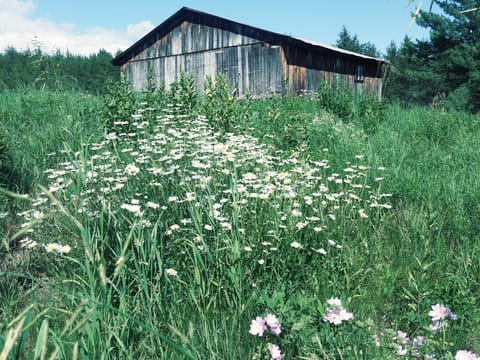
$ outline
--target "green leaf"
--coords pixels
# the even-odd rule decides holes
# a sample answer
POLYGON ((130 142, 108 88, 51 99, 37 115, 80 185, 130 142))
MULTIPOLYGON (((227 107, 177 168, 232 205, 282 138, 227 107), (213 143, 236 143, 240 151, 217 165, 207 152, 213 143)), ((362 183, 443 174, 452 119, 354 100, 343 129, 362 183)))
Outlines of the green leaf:
POLYGON ((34 360, 40 359, 41 360, 45 359, 46 352, 47 348, 47 336, 49 328, 48 320, 46 318, 42 323, 37 339, 35 349, 34 360))

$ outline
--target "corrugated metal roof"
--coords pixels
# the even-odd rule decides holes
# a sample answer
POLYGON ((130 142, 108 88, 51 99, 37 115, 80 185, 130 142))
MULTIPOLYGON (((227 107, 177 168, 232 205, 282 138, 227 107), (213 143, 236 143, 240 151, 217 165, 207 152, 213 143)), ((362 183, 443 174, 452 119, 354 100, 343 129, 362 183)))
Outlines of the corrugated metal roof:
POLYGON ((386 60, 372 57, 312 41, 296 38, 247 25, 196 10, 186 7, 182 8, 139 40, 112 60, 112 64, 120 66, 126 63, 155 42, 158 38, 157 34, 163 36, 178 26, 184 21, 188 21, 220 28, 252 37, 260 38, 259 40, 274 44, 290 44, 296 46, 310 46, 344 55, 344 56, 361 58, 367 61, 372 61, 380 63, 389 63, 386 60))
POLYGON ((366 59, 384 62, 384 63, 388 63, 388 61, 386 60, 373 57, 358 53, 328 45, 300 38, 294 38, 296 39, 304 42, 311 45, 325 48, 336 52, 363 58, 366 59))

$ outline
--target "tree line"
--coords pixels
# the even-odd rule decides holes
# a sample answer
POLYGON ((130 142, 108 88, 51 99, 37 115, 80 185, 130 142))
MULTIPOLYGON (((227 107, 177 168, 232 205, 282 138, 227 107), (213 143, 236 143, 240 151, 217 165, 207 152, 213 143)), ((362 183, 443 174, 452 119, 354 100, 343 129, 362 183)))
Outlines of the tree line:
MULTIPOLYGON (((388 47, 384 56, 391 64, 384 75, 385 83, 385 96, 389 99, 409 104, 419 104, 423 105, 440 104, 445 107, 456 110, 465 110, 476 113, 480 110, 480 4, 478 0, 432 0, 428 9, 418 8, 414 15, 414 19, 418 25, 429 30, 429 40, 413 40, 406 36, 398 47, 393 41, 388 47)), ((362 43, 344 27, 340 33, 336 46, 349 50, 376 57, 380 56, 379 51, 371 43, 362 43)))
POLYGON ((95 54, 89 56, 73 55, 69 53, 64 54, 59 51, 52 55, 44 53, 39 49, 19 51, 12 47, 8 47, 0 56, 0 90, 11 89, 33 86, 43 89, 58 90, 80 90, 96 94, 102 93, 108 81, 114 81, 120 78, 119 69, 110 63, 114 56, 105 50, 100 50, 95 54))
MULTIPOLYGON (((383 56, 371 42, 363 43, 344 26, 339 33, 335 46, 344 49, 375 57, 383 57, 389 61, 391 65, 387 67, 384 76, 384 94, 387 99, 407 104, 416 104, 425 105, 438 104, 456 110, 465 110, 476 113, 480 110, 480 13, 478 0, 432 0, 433 9, 417 9, 415 19, 418 25, 430 30, 429 40, 413 40, 406 36, 400 45, 391 42, 383 56)), ((108 81, 116 81, 120 78, 119 69, 111 64, 113 55, 104 50, 87 57, 57 52, 53 55, 44 54, 38 49, 20 52, 8 47, 0 56, 0 90, 34 85, 43 88, 66 90, 77 89, 94 93, 102 93, 108 81)))

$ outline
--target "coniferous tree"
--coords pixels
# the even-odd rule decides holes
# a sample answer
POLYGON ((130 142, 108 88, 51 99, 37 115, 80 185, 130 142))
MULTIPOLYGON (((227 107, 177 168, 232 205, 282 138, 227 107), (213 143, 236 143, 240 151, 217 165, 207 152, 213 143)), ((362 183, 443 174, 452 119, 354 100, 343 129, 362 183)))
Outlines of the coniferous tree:
POLYGON ((435 83, 431 83, 431 93, 428 95, 432 98, 439 94, 446 96, 448 103, 457 108, 465 108, 471 111, 476 112, 480 110, 480 57, 480 13, 478 0, 431 0, 441 10, 438 12, 421 10, 416 20, 420 26, 430 29, 430 41, 418 42, 418 57, 424 62, 428 63, 428 69, 436 75, 435 83))
POLYGON ((375 57, 379 57, 379 52, 374 44, 369 42, 365 43, 361 43, 355 33, 353 37, 345 26, 343 26, 338 36, 338 38, 335 44, 336 47, 365 55, 375 57))

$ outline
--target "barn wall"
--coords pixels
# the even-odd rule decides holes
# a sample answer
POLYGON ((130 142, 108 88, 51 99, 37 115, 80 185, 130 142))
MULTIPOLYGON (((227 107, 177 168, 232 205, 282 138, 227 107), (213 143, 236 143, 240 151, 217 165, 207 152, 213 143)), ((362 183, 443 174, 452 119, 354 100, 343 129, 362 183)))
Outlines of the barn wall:
POLYGON ((253 96, 259 96, 270 93, 281 91, 283 76, 281 58, 281 48, 263 43, 258 40, 216 28, 185 22, 162 38, 158 39, 156 43, 137 55, 134 59, 122 66, 122 70, 135 89, 140 90, 146 85, 149 71, 152 67, 155 82, 159 85, 163 83, 168 88, 174 81, 178 81, 181 73, 192 74, 198 89, 203 91, 203 83, 206 76, 214 77, 218 74, 224 74, 230 86, 237 89, 237 95, 242 96, 248 89, 253 96))
POLYGON ((323 81, 328 82, 332 87, 335 86, 341 89, 351 89, 356 92, 363 93, 369 93, 381 96, 382 80, 380 76, 378 63, 374 61, 364 61, 360 58, 353 58, 340 53, 328 52, 321 51, 314 48, 285 46, 285 59, 287 66, 286 78, 288 81, 288 92, 291 94, 301 94, 305 91, 315 91, 319 89, 323 81), (359 77, 358 69, 359 65, 361 68, 361 77, 359 77))
POLYGON ((361 58, 314 46, 298 46, 276 41, 275 45, 257 40, 262 38, 261 34, 248 36, 216 27, 193 23, 185 21, 163 36, 157 35, 158 39, 121 67, 122 70, 135 89, 140 90, 146 85, 149 69, 153 69, 154 80, 159 85, 163 84, 168 88, 174 82, 179 80, 181 72, 193 75, 197 89, 202 91, 206 75, 213 78, 218 74, 224 74, 230 86, 237 89, 237 96, 243 96, 247 90, 255 97, 267 96, 273 93, 301 94, 305 91, 317 91, 324 81, 341 88, 350 88, 354 91, 375 93, 381 96, 381 88, 382 84, 377 61, 365 61, 361 58), (358 66, 362 66, 362 79, 358 82, 358 66))

